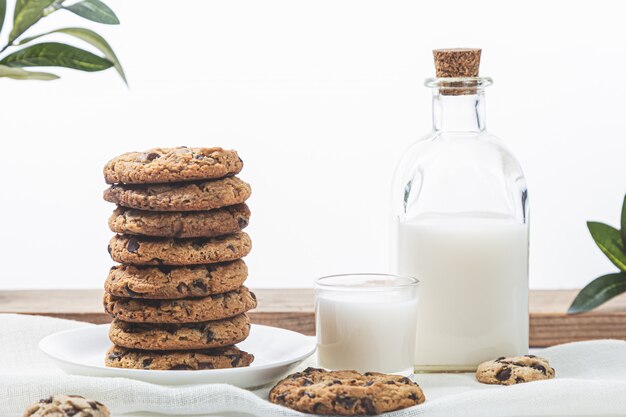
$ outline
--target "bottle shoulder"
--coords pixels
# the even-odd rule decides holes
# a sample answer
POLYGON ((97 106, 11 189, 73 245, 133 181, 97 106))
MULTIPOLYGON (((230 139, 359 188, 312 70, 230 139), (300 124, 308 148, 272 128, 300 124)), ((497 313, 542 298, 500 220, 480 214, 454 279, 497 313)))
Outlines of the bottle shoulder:
POLYGON ((462 160, 466 164, 483 164, 489 162, 505 167, 508 171, 513 170, 523 177, 523 171, 521 165, 516 157, 508 148, 503 140, 488 131, 478 132, 433 132, 420 138, 407 147, 401 157, 396 171, 396 175, 407 169, 411 169, 422 164, 449 164, 458 159, 462 160))
POLYGON ((393 194, 394 208, 404 218, 412 218, 429 213, 447 213, 476 212, 501 214, 525 220, 527 209, 526 205, 527 193, 525 177, 521 166, 517 159, 500 138, 486 131, 479 132, 434 132, 414 142, 404 153, 397 167, 394 179, 393 194))

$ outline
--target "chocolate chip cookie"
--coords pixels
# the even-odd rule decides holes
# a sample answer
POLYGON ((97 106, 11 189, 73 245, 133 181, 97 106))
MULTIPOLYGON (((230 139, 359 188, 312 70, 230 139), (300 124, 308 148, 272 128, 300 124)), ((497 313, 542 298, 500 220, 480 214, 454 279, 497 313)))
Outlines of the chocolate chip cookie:
POLYGON ((105 293, 103 301, 105 311, 113 317, 123 321, 147 323, 192 323, 223 319, 241 314, 256 307, 257 303, 255 295, 244 286, 238 289, 227 293, 212 295, 207 297, 170 300, 156 300, 121 298, 105 293))
POLYGON ((190 148, 181 146, 173 148, 156 148, 141 152, 128 152, 113 159, 105 165, 104 174, 106 182, 110 184, 119 183, 135 184, 156 183, 165 183, 216 178, 220 178, 239 173, 243 167, 243 162, 239 157, 236 151, 219 148, 190 148))
POLYGON ((540 380, 551 379, 555 377, 555 370, 551 367, 546 359, 532 355, 514 357, 501 357, 495 360, 485 362, 480 364, 476 372, 477 381, 487 384, 509 385, 540 380))
POLYGON ((114 211, 108 221, 110 229, 116 233, 148 236, 189 238, 200 237, 214 237, 239 232, 249 224, 250 210, 246 204, 239 204, 218 209, 206 211, 182 212, 159 212, 139 210, 119 207, 114 211))
POLYGON ((240 287, 247 278, 248 272, 246 264, 241 259, 231 262, 192 266, 145 266, 119 265, 112 267, 105 283, 105 290, 110 294, 121 297, 152 299, 176 299, 190 297, 200 297, 232 291, 240 287))
POLYGON ((115 235, 110 241, 108 250, 112 258, 117 262, 135 265, 192 265, 217 263, 239 259, 247 255, 251 249, 251 240, 245 232, 214 238, 191 238, 185 239, 145 237, 128 235, 115 235))
POLYGON ((121 206, 143 210, 156 211, 192 211, 209 210, 242 203, 246 201, 251 195, 251 189, 249 185, 237 177, 228 177, 221 179, 197 182, 147 185, 113 185, 104 191, 104 199, 109 202, 115 203, 121 206))
POLYGON ((23 417, 110 417, 110 412, 107 406, 97 401, 89 399, 79 395, 56 395, 43 399, 38 402, 29 406, 25 411, 23 417))
POLYGON ((156 324, 124 322, 116 319, 112 321, 109 332, 109 339, 116 345, 128 348, 148 350, 183 350, 212 348, 233 345, 246 339, 249 333, 250 327, 250 320, 244 313, 231 318, 220 320, 197 323, 175 324, 156 324))
POLYGON ((107 352, 105 363, 109 367, 152 370, 200 370, 245 367, 250 365, 254 361, 254 356, 233 346, 221 348, 187 351, 149 351, 129 349, 113 345, 107 352))
POLYGON ((292 375, 280 381, 269 393, 269 400, 274 403, 283 405, 298 411, 317 414, 332 415, 373 415, 409 407, 425 402, 425 397, 420 387, 408 378, 399 376, 370 372, 363 374, 353 371, 329 371, 313 368, 308 368, 303 371, 292 375))

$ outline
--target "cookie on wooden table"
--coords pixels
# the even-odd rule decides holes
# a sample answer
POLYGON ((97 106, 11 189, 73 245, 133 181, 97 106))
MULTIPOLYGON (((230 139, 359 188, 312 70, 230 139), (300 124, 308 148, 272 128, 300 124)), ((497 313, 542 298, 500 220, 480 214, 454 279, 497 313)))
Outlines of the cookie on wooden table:
POLYGON ((190 297, 200 297, 232 291, 240 287, 247 278, 248 268, 242 259, 230 262, 190 266, 147 266, 117 265, 111 268, 105 284, 105 290, 110 294, 121 297, 152 299, 176 299, 190 297))
POLYGON ((219 147, 211 148, 192 148, 181 146, 172 148, 156 148, 141 152, 128 152, 114 158, 105 165, 104 174, 106 182, 110 184, 117 183, 139 184, 154 183, 165 183, 216 178, 221 178, 239 173, 243 167, 243 163, 235 150, 225 150, 219 147))
POLYGON ((158 238, 128 235, 116 235, 110 240, 108 250, 113 260, 122 263, 136 265, 192 265, 217 263, 235 260, 246 256, 250 252, 252 244, 249 236, 244 231, 235 234, 211 238, 190 238, 186 239, 166 238, 158 238))
POLYGON ((250 330, 250 322, 245 313, 231 318, 197 323, 175 324, 155 324, 124 322, 116 319, 112 321, 109 332, 109 339, 116 345, 128 348, 148 350, 178 350, 205 349, 233 345, 246 339, 250 330))
POLYGON ((254 356, 233 346, 212 349, 185 351, 153 351, 135 350, 117 346, 113 346, 107 352, 105 362, 107 367, 153 370, 199 370, 232 368, 249 366, 254 361, 254 356))
POLYGON ((314 368, 308 368, 303 371, 289 376, 281 381, 270 390, 269 397, 270 401, 302 412, 329 415, 373 415, 409 407, 425 402, 425 397, 419 385, 405 377, 372 372, 361 374, 355 371, 330 371, 314 368))
POLYGON ((134 185, 113 185, 104 191, 104 200, 126 207, 143 210, 158 211, 191 211, 210 210, 243 203, 251 196, 251 189, 249 185, 237 177, 229 177, 221 179, 183 183, 134 185))
POLYGON ((555 370, 551 367, 546 359, 532 355, 524 355, 526 356, 508 357, 501 357, 497 359, 480 364, 476 372, 476 377, 479 382, 487 384, 512 385, 515 384, 541 380, 551 379, 555 377, 555 370))
POLYGON ((108 222, 111 230, 115 233, 161 237, 193 238, 198 237, 214 237, 239 232, 248 225, 250 217, 250 210, 246 204, 240 204, 207 211, 177 212, 160 212, 132 209, 119 206, 110 217, 108 222))
POLYGON ((25 411, 23 417, 110 417, 110 412, 107 406, 97 401, 89 399, 79 395, 53 395, 29 406, 25 411))
POLYGON ((193 298, 170 300, 157 300, 122 298, 105 293, 103 301, 105 311, 113 317, 125 322, 156 323, 193 323, 224 319, 244 313, 256 307, 257 303, 255 295, 245 287, 240 287, 239 289, 222 294, 218 294, 200 298, 193 298))

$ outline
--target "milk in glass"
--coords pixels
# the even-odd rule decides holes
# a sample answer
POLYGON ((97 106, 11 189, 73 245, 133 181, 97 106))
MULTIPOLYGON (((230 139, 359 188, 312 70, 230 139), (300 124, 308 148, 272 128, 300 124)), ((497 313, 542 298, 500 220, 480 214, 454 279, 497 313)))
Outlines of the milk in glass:
POLYGON ((316 284, 316 322, 318 365, 324 368, 333 370, 352 369, 361 372, 377 372, 401 374, 406 376, 413 373, 418 297, 416 279, 377 274, 356 274, 351 275, 325 277, 318 280, 316 284))

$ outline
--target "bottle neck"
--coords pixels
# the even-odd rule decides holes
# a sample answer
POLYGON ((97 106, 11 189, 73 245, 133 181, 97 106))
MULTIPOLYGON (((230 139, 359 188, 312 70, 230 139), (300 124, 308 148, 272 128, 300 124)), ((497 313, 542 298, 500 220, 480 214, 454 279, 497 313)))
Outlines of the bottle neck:
POLYGON ((484 131, 486 127, 485 118, 485 106, 484 91, 480 88, 475 94, 459 95, 450 95, 442 94, 438 88, 433 91, 433 128, 435 131, 456 132, 475 132, 484 131))

